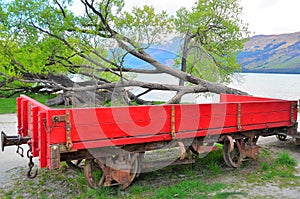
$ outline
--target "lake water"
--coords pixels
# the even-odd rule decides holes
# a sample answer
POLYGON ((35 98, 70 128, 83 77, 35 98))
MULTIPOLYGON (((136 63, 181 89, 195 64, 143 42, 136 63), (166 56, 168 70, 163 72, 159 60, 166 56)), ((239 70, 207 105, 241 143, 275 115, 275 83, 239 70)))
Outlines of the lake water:
MULTIPOLYGON (((280 99, 293 100, 300 100, 300 74, 268 74, 246 73, 240 73, 238 74, 234 74, 232 78, 232 82, 227 86, 234 88, 239 89, 248 93, 251 95, 259 97, 267 97, 280 99)), ((171 76, 164 74, 147 75, 139 75, 136 79, 141 81, 161 83, 168 84, 178 84, 178 79, 171 76)), ((219 102, 219 95, 213 94, 208 95, 198 94, 188 94, 181 99, 185 102, 194 103, 215 103, 219 102)), ((147 100, 152 100, 167 101, 177 93, 169 91, 154 91, 146 94, 143 98, 147 100)), ((140 93, 146 89, 140 89, 133 88, 133 93, 140 93)), ((300 123, 300 113, 298 113, 298 122, 300 123)), ((300 125, 298 127, 298 131, 300 131, 300 125)))
POLYGON ((257 74, 247 73, 245 74, 237 74, 233 80, 233 81, 229 86, 245 91, 252 95, 257 96, 277 98, 283 99, 296 100, 300 99, 300 75, 298 74, 292 75, 294 74, 257 74))
MULTIPOLYGON (((268 97, 281 99, 296 100, 300 99, 300 74, 265 74, 243 73, 233 74, 232 81, 228 86, 234 88, 247 92, 251 95, 255 96, 264 97, 268 97)), ((168 84, 178 84, 178 79, 165 74, 161 74, 145 75, 138 75, 137 80, 141 81, 161 83, 168 84)), ((209 95, 189 94, 184 97, 182 101, 198 103, 218 102, 218 95, 209 95)), ((166 101, 176 94, 174 92, 158 91, 154 91, 145 95, 143 98, 149 100, 157 100, 166 101)), ((145 90, 143 89, 132 88, 135 93, 140 93, 145 90)))

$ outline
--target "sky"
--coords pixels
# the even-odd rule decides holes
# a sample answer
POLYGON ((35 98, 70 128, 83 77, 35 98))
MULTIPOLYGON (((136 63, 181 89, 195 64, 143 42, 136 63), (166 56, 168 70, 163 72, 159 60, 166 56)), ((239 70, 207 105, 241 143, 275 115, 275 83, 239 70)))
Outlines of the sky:
MULTIPOLYGON (((239 0, 243 8, 243 20, 249 24, 249 29, 253 35, 257 35, 262 34, 267 35, 276 34, 291 33, 300 31, 300 0, 239 0)), ((126 8, 133 6, 133 5, 138 6, 146 4, 152 4, 156 8, 160 10, 166 10, 169 12, 174 14, 178 8, 183 7, 190 8, 194 4, 195 0, 138 0, 140 1, 132 0, 126 0, 126 8)))
POLYGON ((245 22, 249 23, 249 27, 250 31, 255 32, 255 35, 260 34, 274 34, 291 33, 300 31, 300 0, 241 0, 241 4, 243 7, 243 18, 245 22))

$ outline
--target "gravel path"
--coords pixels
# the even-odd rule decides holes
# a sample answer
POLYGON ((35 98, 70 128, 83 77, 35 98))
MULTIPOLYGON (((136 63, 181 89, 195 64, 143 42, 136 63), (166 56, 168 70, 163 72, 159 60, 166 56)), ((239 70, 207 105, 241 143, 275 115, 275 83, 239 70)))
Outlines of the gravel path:
MULTIPOLYGON (((12 182, 8 173, 11 170, 18 167, 22 167, 27 166, 28 162, 27 158, 23 158, 19 155, 16 154, 16 150, 17 148, 16 146, 13 146, 9 147, 5 147, 4 152, 0 152, 0 187, 3 187, 12 182)), ((2 131, 6 133, 6 135, 17 135, 17 118, 15 114, 3 114, 5 115, 0 115, 0 131, 2 131)), ((22 146, 24 149, 25 153, 28 149, 27 144, 22 146)))

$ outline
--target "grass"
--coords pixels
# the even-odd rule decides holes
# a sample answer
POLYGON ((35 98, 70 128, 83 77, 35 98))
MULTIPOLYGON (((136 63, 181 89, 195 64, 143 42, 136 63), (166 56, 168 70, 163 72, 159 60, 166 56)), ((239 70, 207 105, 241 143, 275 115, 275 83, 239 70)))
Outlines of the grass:
MULTIPOLYGON (((0 114, 16 113, 16 98, 19 96, 13 96, 15 97, 7 98, 0 98, 0 114)), ((32 98, 44 104, 45 104, 48 99, 53 97, 55 95, 45 95, 29 93, 25 95, 27 95, 32 98)))
POLYGON ((13 113, 17 112, 16 111, 16 99, 14 98, 0 98, 0 114, 13 113))
POLYGON ((278 166, 292 168, 296 166, 297 165, 297 161, 293 158, 290 155, 287 151, 284 151, 278 155, 275 161, 275 164, 278 166))
POLYGON ((193 180, 183 181, 173 185, 158 188, 155 192, 153 198, 156 198, 173 199, 174 197, 179 198, 208 198, 209 195, 214 196, 222 190, 226 188, 227 186, 226 184, 217 182, 210 184, 205 183, 203 180, 197 179, 191 179, 193 180))
POLYGON ((252 173, 246 176, 246 179, 248 183, 253 183, 264 184, 267 182, 276 182, 280 184, 278 185, 283 185, 288 184, 288 182, 296 180, 298 184, 299 187, 300 183, 300 178, 294 175, 295 173, 295 166, 297 166, 297 161, 293 158, 292 158, 288 152, 284 151, 280 153, 278 153, 274 159, 268 152, 264 151, 262 157, 261 157, 263 161, 260 162, 259 168, 256 173, 252 173))

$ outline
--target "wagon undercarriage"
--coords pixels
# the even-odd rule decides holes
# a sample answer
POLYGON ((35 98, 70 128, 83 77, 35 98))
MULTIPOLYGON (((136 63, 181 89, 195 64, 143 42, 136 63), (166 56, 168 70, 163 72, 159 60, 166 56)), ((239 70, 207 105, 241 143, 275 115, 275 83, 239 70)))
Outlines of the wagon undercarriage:
MULTIPOLYGON (((195 159, 210 152, 219 149, 213 144, 218 143, 223 144, 223 158, 228 167, 235 168, 240 167, 245 160, 252 159, 256 159, 259 155, 259 146, 256 144, 260 136, 283 135, 284 132, 291 131, 296 127, 284 128, 265 129, 262 131, 255 131, 235 133, 212 137, 208 139, 201 138, 178 140, 130 145, 119 147, 108 147, 77 151, 69 153, 60 153, 60 159, 55 161, 66 161, 70 168, 77 170, 83 170, 86 181, 89 186, 95 189, 104 186, 117 186, 121 189, 127 188, 136 177, 141 173, 149 172, 161 168, 172 165, 190 164, 195 163, 195 159), (151 153, 154 151, 171 151, 172 157, 168 156, 163 158, 157 156, 150 161, 144 157, 146 153, 151 153)), ((65 148, 63 145, 59 148, 65 148)))

